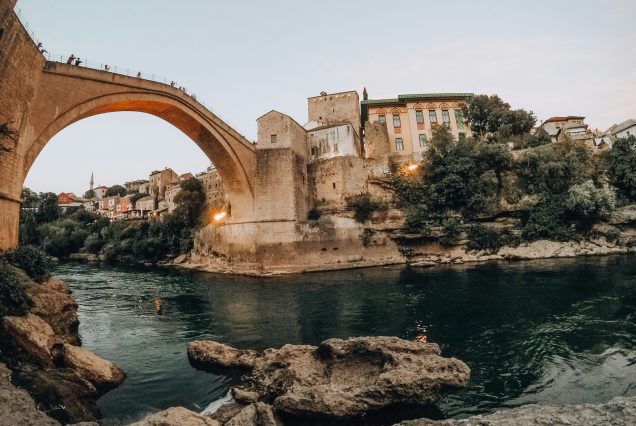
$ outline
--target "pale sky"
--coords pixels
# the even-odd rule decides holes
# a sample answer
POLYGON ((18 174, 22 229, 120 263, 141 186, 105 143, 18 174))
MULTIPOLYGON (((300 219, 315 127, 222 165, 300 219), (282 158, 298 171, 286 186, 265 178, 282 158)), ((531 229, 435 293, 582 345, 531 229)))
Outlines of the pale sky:
MULTIPOLYGON (((172 1, 158 0, 18 0, 18 6, 33 31, 49 52, 76 56, 167 77, 188 88, 237 130, 254 140, 256 132, 256 118, 274 108, 303 123, 307 122, 306 98, 324 92, 367 89, 371 98, 387 98, 406 93, 451 92, 496 93, 516 108, 532 109, 541 121, 553 115, 584 115, 590 127, 602 129, 636 116, 636 0, 578 0, 522 1, 498 0, 412 1, 336 0, 226 1, 204 0, 172 1)), ((78 194, 85 192, 92 170, 97 184, 111 185, 145 177, 154 169, 170 166, 178 173, 201 171, 210 163, 197 146, 180 132, 156 117, 135 113, 115 113, 85 119, 60 132, 42 152, 27 177, 26 185, 37 191, 72 191, 78 194)))

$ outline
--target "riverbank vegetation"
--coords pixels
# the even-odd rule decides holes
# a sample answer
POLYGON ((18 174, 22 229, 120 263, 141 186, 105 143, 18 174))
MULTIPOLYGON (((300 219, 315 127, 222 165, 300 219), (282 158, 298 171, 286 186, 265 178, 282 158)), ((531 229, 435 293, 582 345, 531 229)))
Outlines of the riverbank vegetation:
POLYGON ((99 214, 80 209, 64 214, 58 210, 56 194, 50 193, 37 194, 26 188, 23 192, 23 207, 20 219, 20 245, 25 246, 35 246, 51 256, 65 258, 74 253, 81 252, 93 254, 108 262, 136 263, 141 262, 155 262, 190 251, 192 247, 196 230, 201 226, 205 203, 205 196, 203 187, 199 179, 193 178, 181 183, 181 190, 175 197, 176 210, 159 220, 138 220, 110 222, 107 218, 99 214))
POLYGON ((443 125, 435 127, 428 151, 418 168, 402 169, 394 175, 393 182, 398 206, 405 212, 405 227, 407 231, 438 236, 441 244, 452 245, 465 235, 468 249, 495 250, 504 245, 516 245, 541 239, 561 241, 584 238, 591 232, 595 224, 607 218, 617 206, 628 204, 636 200, 636 138, 618 139, 610 150, 597 154, 582 142, 573 140, 556 143, 549 143, 549 137, 541 131, 530 133, 536 121, 531 112, 515 110, 495 96, 482 96, 469 100, 464 110, 474 135, 470 138, 460 137, 457 141, 443 125), (508 219, 508 225, 488 226, 484 222, 495 223, 498 218, 501 223, 508 219))

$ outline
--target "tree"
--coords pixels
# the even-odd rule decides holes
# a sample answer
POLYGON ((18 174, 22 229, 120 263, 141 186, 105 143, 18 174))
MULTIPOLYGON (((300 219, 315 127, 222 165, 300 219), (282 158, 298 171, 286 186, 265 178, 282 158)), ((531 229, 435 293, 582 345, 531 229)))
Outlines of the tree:
POLYGON ((22 203, 21 205, 22 209, 30 209, 34 210, 37 209, 40 199, 37 193, 36 193, 27 187, 22 187, 21 198, 22 203))
POLYGON ((203 185, 199 179, 193 177, 180 183, 181 190, 175 197, 175 201, 176 207, 172 214, 181 219, 186 227, 190 228, 194 228, 200 225, 205 205, 205 191, 203 185))
POLYGON ((123 186, 119 185, 114 185, 110 187, 106 191, 105 195, 108 197, 115 196, 123 196, 127 194, 127 190, 123 186))
POLYGON ((636 137, 632 136, 628 138, 622 138, 615 141, 612 148, 605 157, 608 174, 610 181, 618 190, 620 195, 630 200, 636 200, 636 137))
POLYGON ((50 192, 46 193, 40 193, 39 197, 40 201, 38 205, 37 216, 38 222, 41 223, 51 222, 59 217, 59 210, 57 202, 57 195, 53 193, 50 192))
POLYGON ((95 196, 94 190, 90 189, 84 193, 84 198, 91 199, 95 196))
POLYGON ((616 206, 616 197, 614 192, 608 188, 597 188, 592 180, 588 180, 581 184, 574 185, 568 190, 568 194, 565 200, 565 206, 568 211, 577 222, 580 228, 587 229, 600 219, 608 217, 616 206))
POLYGON ((508 142, 508 138, 525 134, 529 132, 537 121, 532 112, 531 113, 522 109, 512 110, 509 104, 505 102, 496 95, 477 95, 468 99, 462 107, 463 115, 469 123, 472 132, 477 135, 479 141, 484 141, 490 137, 493 141, 502 142, 508 142))

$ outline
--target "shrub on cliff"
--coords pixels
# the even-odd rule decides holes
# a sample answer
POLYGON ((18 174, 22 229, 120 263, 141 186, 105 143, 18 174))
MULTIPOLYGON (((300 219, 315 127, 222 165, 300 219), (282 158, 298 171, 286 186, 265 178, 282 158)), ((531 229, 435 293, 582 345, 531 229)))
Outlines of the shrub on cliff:
POLYGON ((589 180, 581 184, 574 185, 568 190, 568 194, 565 200, 565 207, 573 219, 575 219, 580 228, 588 229, 592 225, 599 220, 608 217, 616 207, 616 197, 614 191, 608 188, 599 188, 594 185, 593 181, 589 180))
POLYGON ((440 243, 447 246, 451 246, 456 244, 462 232, 462 227, 461 220, 455 217, 451 217, 446 219, 443 223, 442 230, 443 235, 439 239, 440 243))
POLYGON ((577 141, 565 141, 538 147, 525 151, 515 163, 515 170, 519 179, 519 183, 523 191, 530 194, 563 194, 573 185, 582 183, 587 180, 599 180, 601 173, 597 159, 583 142, 577 141))
POLYGON ((497 250, 505 244, 505 241, 500 236, 500 231, 492 227, 485 226, 480 224, 476 224, 469 227, 467 234, 468 239, 467 248, 473 250, 484 250, 493 251, 497 250))
POLYGON ((541 239, 545 239, 559 241, 565 241, 574 237, 574 234, 566 222, 567 210, 562 200, 556 197, 546 196, 541 198, 529 212, 524 226, 522 230, 522 236, 524 240, 531 241, 541 239))
POLYGON ((30 307, 33 304, 27 294, 29 283, 28 279, 4 259, 0 259, 0 318, 9 315, 24 315, 30 307))
POLYGON ((612 148, 605 156, 605 161, 610 181, 618 189, 621 196, 631 201, 636 201, 636 137, 632 136, 628 138, 619 139, 614 143, 612 148))
POLYGON ((370 219, 374 212, 385 210, 389 207, 384 203, 373 200, 370 195, 365 193, 366 194, 361 194, 351 197, 347 200, 347 209, 354 211, 354 218, 357 222, 364 223, 370 219))
POLYGON ((50 263, 45 253, 35 247, 29 246, 21 246, 8 251, 5 256, 6 261, 10 264, 25 271, 28 276, 36 282, 40 282, 46 279, 50 276, 50 263))

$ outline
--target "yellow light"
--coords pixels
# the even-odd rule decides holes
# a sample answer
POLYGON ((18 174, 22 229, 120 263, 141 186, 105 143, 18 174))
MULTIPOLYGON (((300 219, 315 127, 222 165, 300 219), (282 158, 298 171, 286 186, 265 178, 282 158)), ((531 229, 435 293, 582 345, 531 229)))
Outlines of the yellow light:
POLYGON ((226 217, 227 213, 225 211, 221 211, 213 216, 214 221, 217 222, 221 221, 222 220, 226 217))
POLYGON ((411 171, 415 171, 418 167, 418 165, 416 164, 410 164, 407 166, 407 170, 413 172, 411 171))

